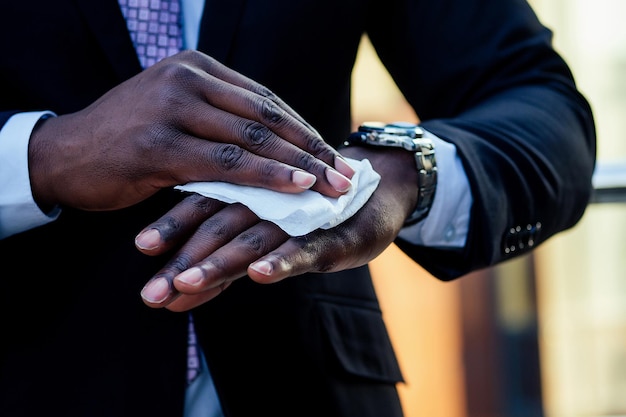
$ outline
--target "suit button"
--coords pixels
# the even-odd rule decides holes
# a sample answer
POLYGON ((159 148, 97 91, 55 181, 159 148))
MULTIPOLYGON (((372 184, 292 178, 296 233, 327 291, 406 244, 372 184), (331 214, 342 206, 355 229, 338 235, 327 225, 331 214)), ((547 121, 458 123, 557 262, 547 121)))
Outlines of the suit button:
POLYGON ((524 227, 520 226, 511 227, 505 237, 503 246, 504 254, 510 255, 517 251, 520 251, 526 248, 530 248, 534 246, 537 240, 537 235, 541 228, 541 223, 539 222, 533 224, 528 224, 524 227))
POLYGON ((452 241, 455 238, 456 234, 456 233, 455 229, 453 225, 451 225, 447 227, 444 232, 444 240, 448 242, 452 241))

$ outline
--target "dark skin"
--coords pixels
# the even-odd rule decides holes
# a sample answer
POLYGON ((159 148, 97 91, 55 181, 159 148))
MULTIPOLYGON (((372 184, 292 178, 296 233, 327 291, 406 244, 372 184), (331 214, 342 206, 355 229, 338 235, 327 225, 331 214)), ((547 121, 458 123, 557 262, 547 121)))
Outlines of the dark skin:
POLYGON ((137 247, 146 255, 157 255, 181 246, 168 264, 151 279, 141 293, 147 306, 157 308, 164 307, 173 311, 186 311, 216 297, 234 281, 248 274, 256 282, 269 284, 308 272, 334 272, 364 265, 384 251, 394 240, 402 227, 404 220, 416 205, 418 177, 413 156, 408 152, 401 150, 363 148, 355 146, 342 150, 342 155, 355 159, 367 158, 381 177, 380 185, 365 205, 351 218, 336 227, 326 230, 319 229, 300 237, 290 237, 273 223, 259 220, 255 214, 240 204, 227 205, 195 194, 190 196, 157 221, 145 228, 138 238, 137 247))
POLYGON ((257 186, 294 194, 310 188, 330 197, 338 197, 351 187, 350 179, 354 172, 312 127, 268 89, 196 51, 186 51, 162 61, 114 88, 88 107, 78 112, 47 119, 36 128, 29 143, 29 166, 32 191, 36 202, 45 212, 55 206, 72 207, 84 210, 116 210, 139 203, 162 189, 192 181, 223 181, 257 186))

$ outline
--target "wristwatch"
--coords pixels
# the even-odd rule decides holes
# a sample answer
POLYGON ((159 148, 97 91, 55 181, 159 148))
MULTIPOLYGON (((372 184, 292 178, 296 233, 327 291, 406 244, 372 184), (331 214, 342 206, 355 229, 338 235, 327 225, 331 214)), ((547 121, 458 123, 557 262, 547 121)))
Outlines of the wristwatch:
POLYGON ((352 133, 344 142, 343 146, 358 145, 376 147, 390 147, 401 148, 414 153, 419 178, 418 185, 418 200, 415 210, 406 219, 404 225, 408 226, 416 223, 425 218, 428 214, 433 202, 437 184, 437 170, 434 144, 429 138, 425 138, 423 130, 415 123, 397 122, 387 124, 379 122, 367 122, 358 127, 358 131, 352 133))

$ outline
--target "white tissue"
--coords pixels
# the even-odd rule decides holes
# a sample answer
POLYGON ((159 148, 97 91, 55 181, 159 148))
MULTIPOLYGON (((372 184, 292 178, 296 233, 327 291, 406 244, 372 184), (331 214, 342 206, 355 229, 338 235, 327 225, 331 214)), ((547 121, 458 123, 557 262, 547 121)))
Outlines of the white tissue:
POLYGON ((182 191, 193 192, 228 203, 242 203, 255 213, 259 218, 273 222, 291 236, 301 236, 319 228, 328 229, 338 225, 352 216, 365 204, 379 184, 380 176, 372 167, 368 159, 358 160, 346 158, 347 162, 356 170, 352 180, 352 187, 347 193, 337 198, 326 197, 316 191, 308 190, 298 194, 283 193, 258 187, 245 186, 222 182, 192 182, 175 188, 182 191))

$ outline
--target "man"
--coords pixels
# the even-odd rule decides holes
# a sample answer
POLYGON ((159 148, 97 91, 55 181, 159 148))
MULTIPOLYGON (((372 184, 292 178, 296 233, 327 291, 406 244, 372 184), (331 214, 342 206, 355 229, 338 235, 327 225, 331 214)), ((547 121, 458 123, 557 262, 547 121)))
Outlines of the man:
POLYGON ((142 72, 122 14, 115 0, 14 3, 3 6, 0 25, 5 53, 0 66, 2 121, 10 121, 15 112, 51 110, 52 116, 38 123, 30 138, 28 158, 32 195, 47 220, 36 227, 19 227, 0 241, 3 260, 2 348, 0 409, 3 415, 182 415, 185 405, 188 315, 171 311, 190 311, 217 397, 193 402, 228 416, 271 415, 402 416, 395 386, 402 378, 389 342, 366 264, 393 241, 435 276, 446 281, 524 253, 580 220, 588 201, 595 156, 595 135, 590 107, 577 90, 568 68, 550 45, 550 32, 539 23, 526 3, 515 0, 479 0, 355 2, 205 2, 199 22, 197 50, 165 59, 142 72), (311 188, 336 198, 350 187, 351 168, 333 150, 320 144, 316 132, 336 148, 350 135, 350 75, 362 33, 367 33, 380 57, 421 120, 426 139, 433 141, 437 158, 437 190, 425 189, 425 174, 417 175, 415 152, 353 145, 341 150, 343 157, 369 160, 381 181, 365 205, 352 217, 338 226, 292 237, 239 204, 229 205, 171 189, 188 181, 227 180, 290 192, 311 188), (228 170, 228 156, 241 154, 248 149, 246 162, 228 170), (408 224, 416 207, 428 215, 408 224), (240 127, 242 123, 260 129, 262 138, 240 127), (264 112, 268 96, 278 105, 264 112))

